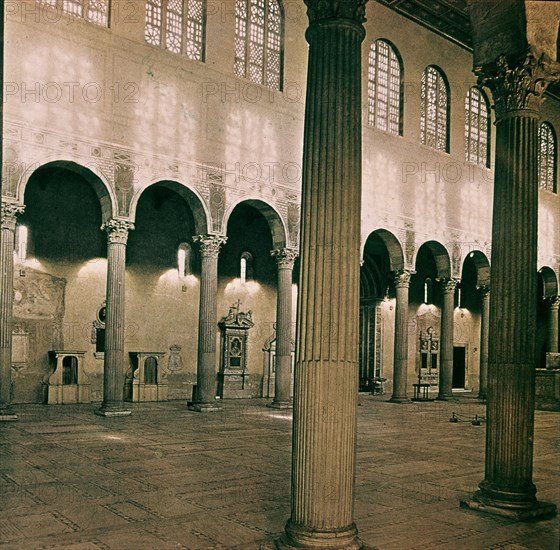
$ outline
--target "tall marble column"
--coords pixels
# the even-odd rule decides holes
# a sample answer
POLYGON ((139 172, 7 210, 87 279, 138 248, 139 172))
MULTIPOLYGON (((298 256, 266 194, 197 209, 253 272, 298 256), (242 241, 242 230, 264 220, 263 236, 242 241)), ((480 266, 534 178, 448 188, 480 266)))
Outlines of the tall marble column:
POLYGON ((361 547, 353 517, 359 371, 358 354, 361 181, 361 106, 361 44, 364 38, 365 0, 330 1, 305 0, 309 22, 306 37, 309 44, 302 178, 302 212, 298 306, 292 458, 292 484, 291 515, 282 538, 277 543, 278 548, 320 548, 326 550, 357 549, 361 547))
POLYGON ((218 256, 220 248, 227 241, 227 237, 219 235, 202 235, 193 237, 194 242, 199 244, 201 252, 201 274, 199 312, 198 345, 197 382, 194 400, 188 409, 200 412, 206 412, 219 410, 219 406, 216 400, 217 383, 216 372, 216 345, 217 321, 218 256))
POLYGON ((481 296, 481 325, 479 351, 480 362, 479 373, 479 390, 478 399, 486 400, 487 396, 488 357, 488 342, 489 320, 490 289, 488 285, 478 286, 481 296))
POLYGON ((453 359, 454 318, 454 302, 455 290, 457 286, 457 281, 453 279, 441 279, 443 298, 441 316, 440 347, 439 388, 438 399, 444 400, 452 397, 453 359))
POLYGON ((395 273, 396 302, 395 319, 394 348, 393 392, 390 401, 398 403, 408 402, 407 387, 408 351, 408 297, 411 274, 409 271, 402 270, 395 273))
POLYGON ((548 352, 556 353, 560 352, 558 343, 559 333, 559 317, 560 297, 550 299, 548 306, 548 352))
POLYGON ((134 225, 130 221, 119 219, 112 219, 103 224, 101 229, 107 232, 107 271, 105 341, 103 387, 103 401, 100 409, 96 410, 96 414, 107 417, 126 416, 131 414, 131 410, 124 406, 124 393, 125 359, 124 351, 125 331, 125 281, 126 247, 129 231, 134 230, 134 225))
POLYGON ((491 266, 492 296, 490 307, 485 477, 473 499, 462 504, 477 510, 511 517, 520 520, 555 513, 555 505, 537 502, 533 480, 533 452, 536 354, 537 254, 538 177, 537 172, 538 131, 541 99, 550 73, 543 60, 528 53, 513 61, 502 56, 492 65, 479 70, 479 83, 491 89, 496 111, 496 133, 491 266))
POLYGON ((11 376, 12 342, 13 294, 15 232, 17 216, 23 213, 25 206, 2 201, 1 206, 0 261, 0 390, 0 421, 18 420, 11 407, 11 376))
POLYGON ((271 251, 271 255, 276 259, 278 270, 276 331, 275 383, 275 393, 273 401, 269 406, 273 408, 291 408, 292 400, 290 395, 291 379, 291 334, 292 312, 292 274, 294 263, 298 253, 294 250, 285 248, 271 251))

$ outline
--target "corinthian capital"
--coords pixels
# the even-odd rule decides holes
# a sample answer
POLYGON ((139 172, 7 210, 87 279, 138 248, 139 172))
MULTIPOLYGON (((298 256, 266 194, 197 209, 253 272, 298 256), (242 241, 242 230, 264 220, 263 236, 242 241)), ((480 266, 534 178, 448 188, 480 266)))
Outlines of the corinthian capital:
POLYGON ((488 87, 492 92, 496 114, 499 119, 513 112, 527 110, 538 113, 543 95, 548 85, 552 82, 558 81, 560 77, 560 64, 545 59, 544 54, 537 58, 534 53, 530 52, 516 61, 509 60, 503 55, 498 58, 494 65, 476 69, 479 85, 488 87))
POLYGON ((210 258, 218 258, 219 253, 220 249, 227 241, 227 237, 222 235, 200 235, 193 237, 193 241, 199 244, 202 256, 210 258))
POLYGON ((449 278, 441 278, 436 280, 441 283, 442 287, 442 292, 445 294, 450 293, 454 293, 457 286, 459 282, 458 280, 452 278, 448 279, 449 278))
POLYGON ((483 296, 483 297, 489 294, 490 292, 490 285, 488 284, 481 284, 483 285, 477 285, 476 287, 478 291, 479 289, 481 296, 483 296))
POLYGON ((17 216, 22 214, 24 212, 25 206, 10 202, 2 201, 1 206, 1 229, 10 229, 11 231, 15 231, 17 216))
POLYGON ((396 270, 394 273, 394 283, 396 288, 407 288, 409 287, 412 274, 411 272, 403 269, 404 270, 396 270))
POLYGON ((271 255, 275 258, 279 269, 293 269, 294 263, 298 255, 297 251, 293 249, 283 248, 285 249, 276 249, 271 251, 271 255))
POLYGON ((134 224, 128 220, 116 219, 110 219, 101 226, 101 230, 107 231, 108 244, 127 244, 128 232, 134 229, 134 224))
POLYGON ((310 23, 321 20, 332 19, 348 19, 361 24, 365 21, 365 7, 368 0, 304 0, 308 8, 307 11, 310 23))

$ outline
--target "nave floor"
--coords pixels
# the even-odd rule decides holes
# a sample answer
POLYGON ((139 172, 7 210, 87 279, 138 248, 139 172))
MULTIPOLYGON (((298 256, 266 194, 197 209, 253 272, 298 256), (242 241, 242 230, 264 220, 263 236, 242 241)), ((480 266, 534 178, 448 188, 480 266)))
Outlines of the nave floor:
MULTIPOLYGON (((264 400, 225 401, 223 411, 204 415, 188 411, 182 402, 135 404, 130 418, 108 419, 93 415, 94 405, 62 406, 25 405, 15 406, 20 421, 0 424, 0 549, 131 550, 182 548, 192 550, 221 549, 256 550, 265 539, 281 532, 289 513, 291 414, 268 409, 264 400)), ((389 396, 360 395, 355 519, 364 543, 380 550, 436 549, 454 550, 467 549, 556 550, 559 546, 559 518, 531 523, 516 523, 459 509, 460 498, 475 490, 483 476, 485 427, 470 424, 474 415, 484 416, 484 406, 472 399, 399 405, 386 402, 389 396), (449 423, 453 411, 464 421, 449 423)), ((540 499, 560 503, 560 413, 536 411, 534 478, 540 499)))

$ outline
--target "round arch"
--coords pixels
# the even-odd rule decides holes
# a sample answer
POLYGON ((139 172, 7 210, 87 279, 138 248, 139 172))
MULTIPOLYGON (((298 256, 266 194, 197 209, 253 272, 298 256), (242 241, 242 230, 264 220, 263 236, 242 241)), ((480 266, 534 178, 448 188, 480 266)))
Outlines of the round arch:
POLYGON ((404 269, 405 265, 404 260, 404 253, 400 242, 396 236, 388 230, 381 228, 379 228, 370 233, 363 243, 361 249, 361 258, 364 259, 365 250, 368 242, 374 236, 379 238, 383 243, 388 253, 390 270, 393 271, 404 269))
POLYGON ((543 266, 539 271, 541 277, 543 282, 543 298, 550 298, 558 296, 558 279, 556 274, 553 269, 547 266, 543 266))
POLYGON ((118 215, 118 204, 116 196, 112 187, 98 165, 92 164, 85 166, 73 161, 56 159, 28 169, 21 177, 18 183, 17 194, 18 200, 20 204, 24 205, 24 197, 26 188, 31 177, 39 170, 47 168, 61 168, 77 174, 89 183, 94 190, 100 203, 102 217, 102 221, 104 222, 118 215))
POLYGON ((156 185, 164 187, 176 193, 183 198, 190 209, 193 215, 195 226, 195 233, 201 235, 211 232, 209 224, 210 216, 203 200, 198 193, 181 183, 171 180, 157 180, 140 189, 132 198, 130 206, 130 217, 132 221, 136 221, 136 213, 139 200, 143 193, 149 188, 156 185))
POLYGON ((440 278, 451 278, 451 267, 450 256, 445 246, 437 241, 432 240, 424 243, 420 246, 416 252, 414 260, 414 265, 416 265, 419 249, 425 246, 432 254, 436 265, 437 277, 440 278))
POLYGON ((274 248, 285 248, 287 245, 287 233, 284 221, 276 209, 266 202, 259 198, 244 198, 229 207, 224 216, 223 223, 223 227, 226 228, 230 217, 233 211, 238 205, 243 204, 253 207, 259 211, 265 217, 270 229, 274 248))
POLYGON ((487 286, 490 284, 490 267, 489 260, 483 252, 476 250, 469 253, 463 262, 462 270, 464 272, 465 262, 468 258, 473 261, 475 266, 477 275, 476 279, 476 283, 478 287, 487 286))

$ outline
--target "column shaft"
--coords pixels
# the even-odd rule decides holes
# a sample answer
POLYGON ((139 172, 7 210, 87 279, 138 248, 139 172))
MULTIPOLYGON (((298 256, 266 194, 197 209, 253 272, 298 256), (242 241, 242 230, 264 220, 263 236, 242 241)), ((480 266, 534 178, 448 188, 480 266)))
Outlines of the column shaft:
POLYGON ((559 312, 560 298, 557 297, 551 300, 548 311, 548 351, 552 353, 559 353, 559 312))
POLYGON ((310 22, 306 35, 309 45, 309 56, 304 138, 300 282, 298 300, 297 341, 297 360, 294 399, 291 517, 279 546, 285 548, 360 549, 353 518, 353 500, 356 448, 358 380, 359 266, 360 256, 361 166, 361 43, 365 35, 363 27, 365 0, 357 0, 341 3, 306 0, 310 22))
POLYGON ((218 256, 220 247, 226 242, 226 237, 212 235, 194 237, 194 241, 199 243, 202 255, 199 310, 198 349, 197 374, 197 383, 194 401, 189 408, 198 412, 205 412, 219 409, 216 399, 217 384, 216 369, 217 303, 218 267, 218 256))
POLYGON ((276 358, 275 381, 275 395, 271 406, 275 408, 290 408, 292 400, 290 396, 291 376, 291 334, 292 312, 292 270, 296 255, 295 251, 284 249, 272 251, 272 255, 276 258, 278 267, 277 309, 276 334, 276 358))
POLYGON ((489 321, 490 293, 488 287, 481 287, 481 325, 479 351, 480 362, 479 379, 479 392, 478 399, 487 399, 488 356, 488 343, 489 321))
POLYGON ((13 412, 11 408, 12 392, 11 369, 12 357, 12 335, 13 301, 14 254, 16 219, 17 215, 23 213, 24 207, 10 203, 2 202, 1 209, 2 216, 0 234, 0 367, 0 420, 16 420, 17 416, 13 412))
POLYGON ((107 260, 106 316, 103 389, 103 402, 100 409, 95 413, 104 416, 127 416, 132 412, 124 406, 124 383, 125 361, 124 349, 125 335, 125 284, 126 244, 129 230, 133 229, 133 224, 127 221, 114 219, 109 221, 102 227, 108 233, 107 260))
POLYGON ((457 282, 454 280, 442 280, 443 299, 441 317, 440 356, 440 370, 438 399, 447 399, 452 397, 453 357, 454 319, 454 298, 457 282))
POLYGON ((396 298, 394 348, 393 392, 391 399, 392 402, 408 402, 407 387, 408 353, 408 296, 411 273, 404 271, 396 274, 395 278, 396 298))

